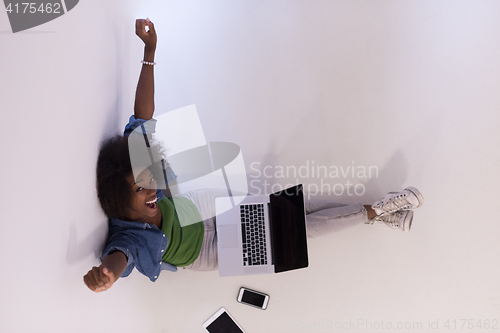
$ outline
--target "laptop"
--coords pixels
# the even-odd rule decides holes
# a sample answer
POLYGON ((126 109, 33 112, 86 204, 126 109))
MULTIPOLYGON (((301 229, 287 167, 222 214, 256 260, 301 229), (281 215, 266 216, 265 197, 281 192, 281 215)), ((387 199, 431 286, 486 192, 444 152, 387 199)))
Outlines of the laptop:
POLYGON ((215 201, 216 215, 216 227, 218 243, 218 263, 220 276, 233 276, 278 273, 308 267, 307 240, 305 218, 305 207, 302 184, 269 195, 240 197, 218 197, 215 201), (240 202, 236 206, 233 202, 240 202))

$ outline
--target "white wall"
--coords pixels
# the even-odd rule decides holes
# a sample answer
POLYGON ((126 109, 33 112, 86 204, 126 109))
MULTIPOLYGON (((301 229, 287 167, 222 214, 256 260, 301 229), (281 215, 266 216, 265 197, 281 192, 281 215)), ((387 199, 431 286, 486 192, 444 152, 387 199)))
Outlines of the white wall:
MULTIPOLYGON (((365 326, 345 326, 358 320, 369 321, 379 333, 389 321, 394 330, 408 332, 436 331, 429 328, 430 321, 444 331, 447 318, 461 329, 464 319, 500 321, 498 190, 500 157, 499 147, 500 22, 498 1, 348 1, 294 0, 280 1, 104 1, 85 0, 63 17, 24 32, 12 34, 6 13, 0 9, 0 88, 2 175, 0 240, 1 262, 0 332, 202 332, 201 323, 223 305, 248 332, 290 332, 333 331, 331 326, 344 324, 343 332, 372 331, 365 326), (256 166, 306 166, 377 166, 378 177, 304 177, 301 181, 312 189, 322 181, 331 185, 362 184, 366 190, 363 196, 329 194, 332 201, 372 203, 389 191, 398 191, 411 184, 424 193, 425 205, 416 211, 412 231, 406 235, 381 226, 359 226, 310 242, 310 268, 274 276, 219 278, 217 273, 164 272, 154 284, 136 271, 104 293, 94 294, 85 287, 82 277, 98 260, 108 230, 95 193, 95 165, 100 139, 121 132, 131 114, 142 55, 141 41, 134 35, 134 18, 149 16, 155 24, 158 36, 156 76, 156 115, 187 105, 196 104, 208 141, 228 141, 240 144, 250 176, 257 177, 256 166), (271 294, 270 308, 264 312, 238 304, 234 298, 241 284, 271 294)), ((291 177, 268 179, 270 184, 284 185, 295 180, 291 177)), ((475 326, 467 332, 485 330, 475 326)))

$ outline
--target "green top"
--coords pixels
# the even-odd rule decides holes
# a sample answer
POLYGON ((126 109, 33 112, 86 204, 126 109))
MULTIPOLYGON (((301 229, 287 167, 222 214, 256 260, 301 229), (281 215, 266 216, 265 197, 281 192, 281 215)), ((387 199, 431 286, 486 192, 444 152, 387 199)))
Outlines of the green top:
POLYGON ((166 262, 178 267, 188 266, 197 259, 200 253, 203 241, 204 233, 204 226, 200 215, 196 206, 190 200, 183 197, 179 197, 167 198, 165 197, 157 203, 162 213, 162 229, 169 241, 165 252, 162 257, 162 261, 166 262))

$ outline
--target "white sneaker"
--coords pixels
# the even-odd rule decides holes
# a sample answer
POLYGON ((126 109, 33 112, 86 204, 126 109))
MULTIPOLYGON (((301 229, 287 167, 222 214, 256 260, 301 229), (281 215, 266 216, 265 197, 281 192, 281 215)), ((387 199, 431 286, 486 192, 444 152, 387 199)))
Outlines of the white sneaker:
POLYGON ((378 216, 379 215, 390 214, 402 210, 408 210, 417 208, 423 205, 424 199, 421 193, 416 188, 412 187, 408 187, 400 192, 390 192, 382 199, 374 203, 372 207, 378 216))
POLYGON ((369 220, 366 224, 373 224, 377 222, 382 223, 396 230, 400 230, 404 232, 408 232, 410 230, 413 218, 413 211, 409 210, 402 211, 398 211, 394 213, 390 214, 378 215, 369 220))

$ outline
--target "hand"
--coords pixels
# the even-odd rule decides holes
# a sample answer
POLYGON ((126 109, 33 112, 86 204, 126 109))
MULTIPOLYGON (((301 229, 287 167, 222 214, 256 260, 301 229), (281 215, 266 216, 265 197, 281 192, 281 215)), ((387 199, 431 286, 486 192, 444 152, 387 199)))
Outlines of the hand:
POLYGON ((157 39, 157 37, 155 29, 153 23, 147 18, 145 19, 137 19, 136 22, 136 33, 139 38, 145 43, 146 48, 152 50, 156 49, 157 39), (146 26, 148 26, 150 31, 146 31, 146 26))
POLYGON ((100 292, 108 290, 112 286, 116 280, 115 274, 108 268, 101 264, 99 267, 93 267, 84 277, 84 281, 89 289, 95 292, 100 292))

